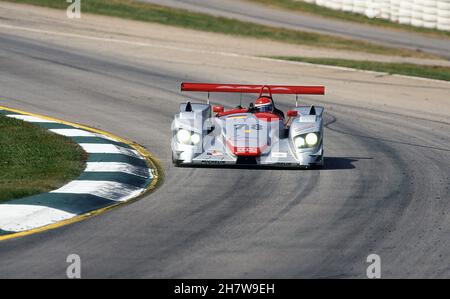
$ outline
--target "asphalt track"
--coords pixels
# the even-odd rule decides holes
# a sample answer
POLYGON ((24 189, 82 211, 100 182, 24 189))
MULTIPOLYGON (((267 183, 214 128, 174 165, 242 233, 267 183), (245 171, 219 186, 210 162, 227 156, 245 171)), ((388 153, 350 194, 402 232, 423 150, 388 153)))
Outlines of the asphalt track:
MULTIPOLYGON (((447 108, 426 104, 448 100, 449 84, 360 73, 298 65, 282 65, 276 62, 255 62, 243 57, 222 57, 201 53, 202 60, 185 60, 174 56, 171 51, 156 56, 150 48, 143 59, 128 57, 119 44, 11 30, 0 32, 0 96, 1 104, 97 127, 138 142, 160 158, 165 174, 165 182, 158 190, 135 203, 70 226, 0 243, 0 278, 64 278, 68 254, 75 253, 82 257, 82 277, 127 278, 364 278, 366 274, 366 257, 373 252, 382 256, 382 277, 450 277, 450 126, 447 108), (183 98, 178 91, 180 81, 247 81, 250 77, 252 81, 269 79, 276 83, 326 83, 330 94, 323 99, 308 97, 304 101, 326 105, 326 167, 319 171, 194 168, 173 168, 170 161, 170 125, 178 104, 183 98), (429 113, 422 108, 410 107, 404 111, 393 105, 369 106, 362 98, 387 98, 394 90, 394 96, 410 98, 413 104, 418 95, 429 94, 428 100, 421 99, 422 105, 438 113, 429 113), (299 72, 294 77, 286 74, 294 67, 299 72), (223 61, 229 63, 227 67, 214 65, 223 61), (361 104, 347 104, 359 97, 361 104)), ((286 109, 292 105, 292 98, 279 98, 279 108, 286 109)), ((223 98, 219 101, 228 106, 236 105, 235 99, 223 98)), ((134 52, 140 51, 138 46, 130 46, 134 52)))
POLYGON ((394 47, 398 47, 418 50, 435 54, 450 58, 450 41, 447 39, 433 38, 414 33, 375 27, 356 23, 330 19, 298 12, 291 12, 284 10, 275 9, 243 0, 139 0, 142 1, 167 6, 185 9, 192 11, 257 23, 270 26, 288 28, 290 29, 323 33, 362 40, 394 47))

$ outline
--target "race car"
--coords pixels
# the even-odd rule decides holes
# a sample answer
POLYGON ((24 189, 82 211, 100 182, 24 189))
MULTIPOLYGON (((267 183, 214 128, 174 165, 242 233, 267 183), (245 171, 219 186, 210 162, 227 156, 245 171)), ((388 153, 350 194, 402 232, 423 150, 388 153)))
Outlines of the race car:
POLYGON ((298 105, 298 95, 325 95, 325 88, 321 86, 248 85, 231 84, 181 83, 181 92, 208 92, 208 99, 206 103, 195 103, 188 101, 181 104, 172 124, 172 162, 176 166, 213 165, 254 165, 295 168, 319 168, 324 165, 323 132, 323 107, 312 105, 298 105), (243 108, 240 103, 236 108, 227 110, 221 105, 210 105, 210 93, 255 93, 255 101, 243 108), (273 94, 289 94, 296 95, 296 105, 285 114, 275 106, 273 94))

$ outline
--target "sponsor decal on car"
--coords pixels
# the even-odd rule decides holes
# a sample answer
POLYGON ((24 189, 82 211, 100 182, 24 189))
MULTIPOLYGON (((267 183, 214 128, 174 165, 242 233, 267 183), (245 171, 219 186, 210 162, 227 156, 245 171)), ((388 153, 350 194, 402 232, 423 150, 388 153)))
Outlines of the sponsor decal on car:
POLYGON ((258 153, 258 148, 250 147, 237 147, 236 152, 239 153, 250 153, 254 154, 258 153))
POLYGON ((214 156, 222 156, 223 154, 223 152, 215 150, 211 150, 213 151, 209 151, 207 154, 207 155, 214 156))
POLYGON ((241 115, 239 116, 232 116, 226 118, 228 119, 245 119, 248 117, 245 115, 241 115))
POLYGON ((317 117, 314 115, 303 115, 302 117, 301 115, 298 121, 302 123, 315 123, 317 121, 317 117))
POLYGON ((270 165, 281 166, 285 167, 298 166, 302 166, 302 164, 301 163, 287 162, 276 162, 278 163, 274 163, 270 165))
POLYGON ((287 158, 287 153, 285 152, 272 152, 271 156, 274 158, 287 158))
POLYGON ((226 164, 226 162, 221 160, 204 160, 200 162, 203 164, 226 164))

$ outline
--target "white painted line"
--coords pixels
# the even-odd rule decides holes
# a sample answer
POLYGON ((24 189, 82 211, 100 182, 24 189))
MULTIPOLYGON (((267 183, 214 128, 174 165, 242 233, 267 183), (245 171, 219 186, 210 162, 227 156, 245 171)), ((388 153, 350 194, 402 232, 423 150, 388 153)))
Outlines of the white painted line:
POLYGON ((103 181, 87 181, 75 180, 62 187, 49 193, 59 193, 82 194, 89 194, 101 197, 110 200, 114 201, 123 202, 135 197, 136 197, 146 190, 145 189, 121 183, 117 182, 103 181))
POLYGON ((112 144, 97 144, 81 143, 79 144, 87 153, 92 154, 96 153, 97 154, 122 154, 133 157, 141 159, 143 159, 143 157, 135 150, 126 148, 112 144))
POLYGON ((122 142, 120 141, 105 135, 99 134, 96 133, 95 135, 100 138, 106 139, 110 141, 118 142, 122 142))
POLYGON ((115 162, 87 162, 85 172, 120 172, 138 176, 146 178, 153 177, 148 168, 140 167, 135 166, 127 163, 115 162))
POLYGON ((117 140, 102 134, 95 133, 80 129, 50 129, 51 132, 68 137, 97 137, 116 142, 121 142, 117 140))
MULTIPOLYGON (((4 24, 0 24, 0 28, 25 31, 57 36, 78 38, 83 39, 100 41, 147 47, 162 49, 181 51, 186 52, 210 54, 229 57, 243 58, 260 61, 271 61, 286 64, 290 64, 310 66, 318 68, 331 69, 363 73, 370 73, 384 76, 389 74, 387 73, 361 70, 350 68, 309 63, 283 60, 271 58, 260 57, 229 52, 205 50, 182 47, 160 45, 156 45, 151 43, 131 41, 111 38, 105 38, 86 35, 66 33, 62 32, 34 29, 20 26, 16 26, 4 24)), ((423 78, 401 75, 404 77, 410 79, 421 79, 421 81, 425 81, 439 83, 450 84, 450 82, 442 80, 423 78)))
POLYGON ((68 137, 97 137, 97 134, 83 130, 77 129, 50 129, 51 132, 68 137))
POLYGON ((0 229, 5 231, 20 232, 51 224, 72 218, 77 215, 60 210, 43 206, 31 205, 0 204, 0 229))
POLYGON ((25 115, 5 115, 8 117, 17 119, 28 122, 37 123, 57 123, 57 122, 50 120, 33 116, 25 115))

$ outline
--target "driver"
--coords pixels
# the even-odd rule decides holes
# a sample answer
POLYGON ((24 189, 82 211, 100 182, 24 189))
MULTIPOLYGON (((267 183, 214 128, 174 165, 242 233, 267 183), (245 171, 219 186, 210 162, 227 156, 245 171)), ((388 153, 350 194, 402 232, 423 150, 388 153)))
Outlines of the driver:
POLYGON ((254 107, 257 113, 258 112, 262 112, 271 113, 274 111, 274 107, 272 101, 267 97, 259 97, 255 102, 254 107))

